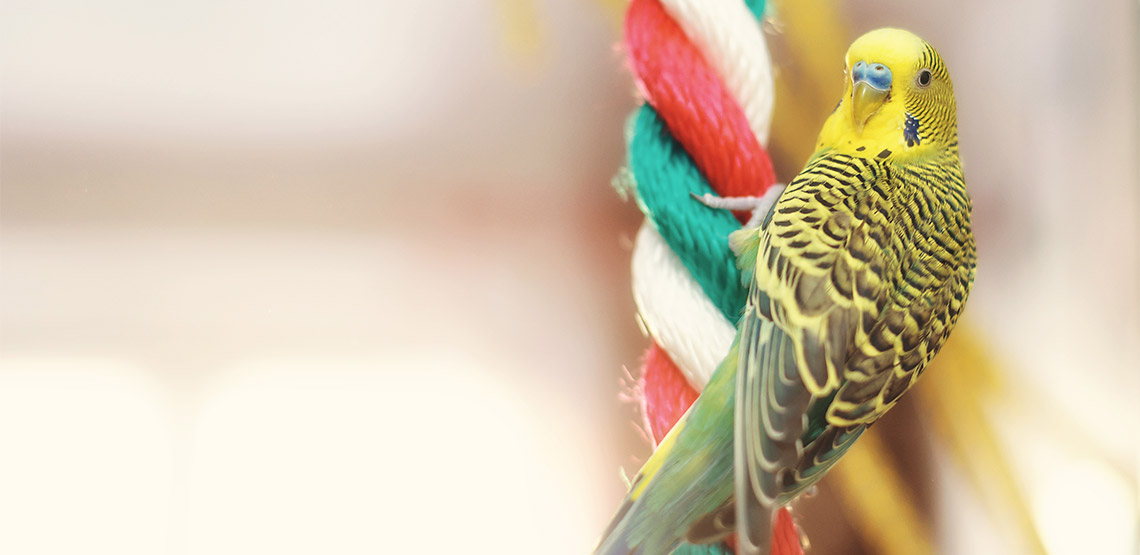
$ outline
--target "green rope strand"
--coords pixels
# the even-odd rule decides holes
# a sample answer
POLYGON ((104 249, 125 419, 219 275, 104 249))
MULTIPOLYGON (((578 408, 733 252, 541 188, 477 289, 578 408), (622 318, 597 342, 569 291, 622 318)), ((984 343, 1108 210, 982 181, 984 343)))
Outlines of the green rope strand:
POLYGON ((655 109, 646 104, 637 111, 628 137, 630 166, 633 174, 639 206, 692 275, 705 293, 726 318, 735 323, 745 303, 747 292, 735 263, 735 256, 728 244, 728 234, 740 228, 740 224, 729 211, 709 208, 692 198, 691 194, 701 195, 714 192, 689 155, 670 133, 655 109))

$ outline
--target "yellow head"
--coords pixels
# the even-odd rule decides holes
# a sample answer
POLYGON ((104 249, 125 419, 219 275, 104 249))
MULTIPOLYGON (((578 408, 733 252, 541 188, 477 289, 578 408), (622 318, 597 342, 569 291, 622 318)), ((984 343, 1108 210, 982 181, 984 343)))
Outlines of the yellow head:
POLYGON ((869 32, 856 40, 846 54, 845 89, 839 105, 825 123, 816 150, 834 150, 855 156, 909 159, 957 148, 956 109, 950 77, 940 56, 931 45, 908 31, 886 28, 869 32))

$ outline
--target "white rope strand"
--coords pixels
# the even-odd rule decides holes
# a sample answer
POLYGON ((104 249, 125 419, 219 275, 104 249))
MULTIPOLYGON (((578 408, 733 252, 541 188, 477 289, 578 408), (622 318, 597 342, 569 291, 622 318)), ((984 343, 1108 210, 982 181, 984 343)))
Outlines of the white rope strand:
POLYGON ((735 325, 725 318, 703 291, 676 254, 648 221, 639 230, 633 250, 631 276, 634 299, 647 330, 676 364, 690 385, 698 391, 702 390, 713 372, 729 350, 735 334, 735 325))

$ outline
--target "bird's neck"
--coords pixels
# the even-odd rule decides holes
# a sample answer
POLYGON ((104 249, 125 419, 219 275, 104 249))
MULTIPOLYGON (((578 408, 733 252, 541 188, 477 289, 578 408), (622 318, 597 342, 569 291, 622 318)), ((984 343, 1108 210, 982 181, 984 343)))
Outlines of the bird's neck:
POLYGON ((826 121, 817 140, 816 156, 825 152, 848 155, 859 158, 886 160, 900 164, 921 163, 940 158, 949 152, 956 158, 958 147, 957 129, 953 115, 948 118, 951 125, 939 129, 927 128, 920 125, 898 104, 884 107, 882 111, 871 118, 862 129, 857 129, 853 123, 849 102, 843 101, 826 121))

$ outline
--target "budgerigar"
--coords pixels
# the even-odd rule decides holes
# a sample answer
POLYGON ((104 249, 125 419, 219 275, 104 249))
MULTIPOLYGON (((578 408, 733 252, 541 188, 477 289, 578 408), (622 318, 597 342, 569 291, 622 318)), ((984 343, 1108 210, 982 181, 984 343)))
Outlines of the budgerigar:
POLYGON ((946 340, 962 310, 975 275, 976 250, 970 226, 970 209, 959 157, 955 102, 950 77, 940 55, 924 40, 905 30, 879 29, 856 39, 846 54, 846 86, 840 102, 823 126, 814 155, 754 228, 738 230, 730 239, 751 292, 732 347, 699 397, 642 468, 597 549, 598 553, 668 554, 683 543, 715 542, 737 531, 740 553, 767 553, 773 509, 788 502, 823 477, 867 427, 884 414, 909 389, 946 340))

